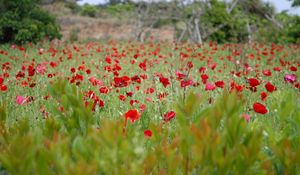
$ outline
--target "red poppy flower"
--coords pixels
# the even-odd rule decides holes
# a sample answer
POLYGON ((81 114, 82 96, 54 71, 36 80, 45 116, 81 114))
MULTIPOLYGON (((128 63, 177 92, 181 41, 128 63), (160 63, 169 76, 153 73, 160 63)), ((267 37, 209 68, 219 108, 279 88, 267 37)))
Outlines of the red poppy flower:
POLYGON ((300 82, 299 82, 295 84, 295 88, 299 89, 300 92, 300 82))
POLYGON ((130 100, 130 102, 129 102, 132 107, 134 104, 139 104, 139 101, 137 100, 130 100))
POLYGON ((257 102, 253 104, 253 108, 256 113, 263 114, 267 114, 268 112, 268 111, 265 105, 264 105, 260 103, 257 102))
POLYGON ((35 73, 35 68, 34 67, 30 65, 30 67, 29 65, 27 70, 28 72, 28 76, 33 76, 35 73))
POLYGON ((142 61, 144 62, 139 63, 139 67, 143 70, 146 71, 147 69, 146 64, 146 60, 142 61))
POLYGON ((145 104, 141 104, 139 107, 140 112, 143 113, 146 109, 146 105, 145 104))
POLYGON ((269 82, 268 81, 265 85, 265 87, 268 92, 272 92, 276 90, 277 89, 274 85, 269 82))
POLYGON ((267 93, 266 92, 262 92, 260 95, 262 101, 264 101, 266 99, 267 95, 267 93))
POLYGON ((150 138, 152 135, 152 131, 150 130, 146 130, 144 131, 144 135, 146 138, 150 138))
POLYGON ((131 77, 131 81, 138 83, 141 83, 141 79, 138 75, 134 75, 136 76, 131 77))
POLYGON ((84 76, 79 74, 76 74, 75 79, 79 81, 83 81, 84 80, 84 76))
POLYGON ((257 79, 253 78, 249 78, 248 80, 248 84, 249 83, 251 87, 255 87, 259 85, 260 83, 257 79))
POLYGON ((271 76, 272 74, 273 73, 269 70, 264 70, 262 71, 263 75, 267 76, 271 76))
POLYGON ((193 85, 193 81, 191 80, 182 80, 180 85, 181 87, 182 88, 193 85))
POLYGON ((103 82, 100 80, 95 79, 97 78, 91 77, 88 79, 89 81, 93 86, 100 85, 100 86, 103 85, 103 82))
POLYGON ((51 60, 50 65, 53 69, 54 68, 57 67, 57 63, 56 63, 52 61, 51 60))
POLYGON ((181 80, 185 78, 186 76, 186 75, 178 71, 177 70, 175 74, 177 78, 177 80, 181 80))
POLYGON ((106 94, 110 91, 109 90, 106 86, 101 86, 99 89, 100 93, 102 94, 106 94))
POLYGON ((209 78, 207 74, 203 74, 201 75, 202 83, 205 84, 206 84, 206 83, 208 79, 209 78))
POLYGON ((75 71, 77 70, 73 67, 69 70, 73 73, 77 72, 75 71))
POLYGON ((133 96, 133 92, 126 92, 127 97, 132 97, 133 96))
POLYGON ((297 71, 297 67, 293 66, 292 67, 291 65, 290 70, 296 72, 297 71))
POLYGON ((206 68, 204 67, 200 67, 199 69, 199 73, 204 73, 206 70, 206 68))
POLYGON ((0 90, 4 92, 7 91, 7 86, 2 84, 0 86, 0 90))
POLYGON ((89 69, 87 69, 86 72, 88 75, 91 74, 91 70, 89 69))
POLYGON ((190 60, 187 64, 188 68, 191 68, 189 69, 193 68, 193 64, 190 60))
POLYGON ((130 119, 132 123, 133 123, 140 118, 140 112, 139 114, 138 110, 134 109, 132 110, 130 110, 125 113, 125 115, 124 115, 126 120, 129 119, 130 119))
POLYGON ((224 88, 225 84, 224 81, 217 81, 216 80, 215 85, 220 88, 224 88))
POLYGON ((163 85, 165 88, 170 84, 168 78, 160 77, 159 80, 163 85))
POLYGON ((145 90, 145 94, 152 94, 154 92, 154 88, 148 88, 145 90))
POLYGON ((106 63, 111 64, 111 58, 110 57, 106 57, 105 59, 106 63))
POLYGON ((273 70, 279 72, 281 71, 281 68, 279 67, 274 67, 273 70))
POLYGON ((79 70, 77 71, 84 71, 85 69, 85 65, 81 65, 80 66, 79 65, 77 69, 79 70))
POLYGON ((122 76, 124 77, 115 77, 114 79, 114 83, 115 87, 125 87, 129 84, 130 78, 126 76, 122 76))
POLYGON ((147 80, 147 75, 145 74, 140 74, 140 77, 145 80, 146 78, 147 80))
POLYGON ((119 95, 119 99, 122 101, 125 101, 126 99, 127 98, 123 95, 119 95))
POLYGON ((97 101, 97 105, 98 103, 100 107, 104 107, 105 103, 104 101, 100 99, 100 100, 97 101))
POLYGON ((165 114, 164 115, 164 121, 167 122, 174 118, 176 115, 177 114, 173 111, 171 111, 165 114))

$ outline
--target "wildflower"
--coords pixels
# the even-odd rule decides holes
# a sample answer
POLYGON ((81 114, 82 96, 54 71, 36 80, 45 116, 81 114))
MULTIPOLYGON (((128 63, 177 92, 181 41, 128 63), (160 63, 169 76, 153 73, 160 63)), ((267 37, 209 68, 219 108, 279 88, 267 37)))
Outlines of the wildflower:
POLYGON ((216 87, 215 84, 213 84, 207 83, 205 86, 205 90, 207 91, 211 91, 209 90, 213 91, 216 87))
POLYGON ((140 118, 140 112, 139 114, 138 110, 134 109, 132 110, 130 110, 125 113, 125 115, 124 115, 126 120, 129 119, 131 120, 131 123, 133 123, 140 118))
POLYGON ((144 136, 147 138, 151 138, 152 134, 152 131, 150 130, 145 130, 144 132, 144 136))
POLYGON ((272 92, 276 90, 277 89, 274 85, 269 82, 268 81, 265 85, 265 87, 268 92, 272 92))
POLYGON ((16 97, 16 102, 18 105, 22 105, 26 102, 26 98, 22 96, 18 95, 16 97))
POLYGON ((264 105, 260 103, 257 102, 253 104, 253 108, 256 113, 263 114, 267 114, 268 112, 268 110, 265 105, 264 105))
POLYGON ((170 84, 168 78, 160 77, 159 80, 163 85, 165 88, 170 84))
POLYGON ((173 111, 171 111, 165 114, 164 115, 164 121, 167 122, 174 118, 176 115, 177 114, 173 111))
POLYGON ((296 82, 296 76, 293 74, 286 74, 284 78, 285 81, 289 83, 293 83, 296 82))
POLYGON ((251 87, 255 87, 259 85, 260 85, 260 83, 257 79, 253 78, 249 78, 248 80, 248 84, 249 83, 251 87))

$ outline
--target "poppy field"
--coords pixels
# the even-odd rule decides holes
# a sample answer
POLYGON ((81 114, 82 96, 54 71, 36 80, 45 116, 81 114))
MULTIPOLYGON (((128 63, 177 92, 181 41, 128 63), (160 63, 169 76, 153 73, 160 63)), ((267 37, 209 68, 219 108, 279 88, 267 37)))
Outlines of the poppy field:
POLYGON ((211 42, 202 45, 155 42, 142 43, 109 41, 103 43, 95 42, 59 45, 44 43, 35 45, 29 44, 23 46, 11 45, 0 45, 0 174, 281 174, 300 174, 300 73, 300 45, 250 44, 219 44, 211 42))

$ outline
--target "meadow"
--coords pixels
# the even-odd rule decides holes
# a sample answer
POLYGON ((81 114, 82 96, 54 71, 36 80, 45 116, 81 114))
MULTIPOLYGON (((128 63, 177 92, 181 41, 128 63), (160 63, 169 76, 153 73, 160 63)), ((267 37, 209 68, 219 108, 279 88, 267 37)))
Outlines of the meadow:
POLYGON ((28 44, 23 46, 11 45, 0 45, 0 174, 219 174, 300 174, 300 83, 299 79, 300 53, 300 45, 252 44, 219 44, 211 42, 202 45, 155 42, 140 43, 106 41, 56 45, 48 43, 28 44))

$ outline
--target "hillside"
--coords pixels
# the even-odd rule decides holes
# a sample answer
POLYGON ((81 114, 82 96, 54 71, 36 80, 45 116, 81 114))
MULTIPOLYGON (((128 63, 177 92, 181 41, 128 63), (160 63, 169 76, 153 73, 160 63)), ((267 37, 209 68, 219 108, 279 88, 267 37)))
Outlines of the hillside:
MULTIPOLYGON (((135 24, 123 22, 117 19, 104 17, 105 18, 98 18, 100 17, 95 18, 83 16, 76 14, 72 14, 71 10, 65 7, 60 3, 55 3, 57 4, 46 5, 42 7, 52 14, 56 16, 59 23, 61 27, 61 31, 63 36, 62 40, 64 41, 69 40, 71 35, 77 35, 79 40, 107 39, 118 40, 131 40, 135 38, 135 24)), ((152 36, 154 40, 163 41, 173 41, 174 31, 171 27, 167 26, 160 28, 150 28, 146 29, 147 37, 152 36)))

